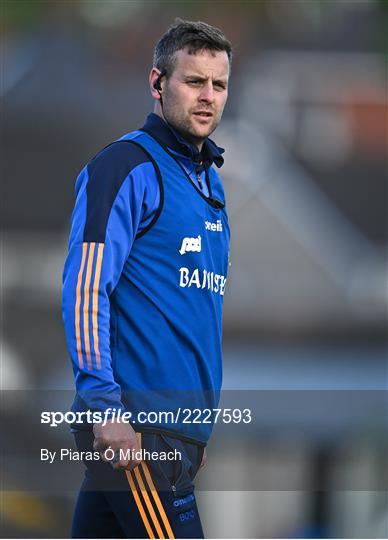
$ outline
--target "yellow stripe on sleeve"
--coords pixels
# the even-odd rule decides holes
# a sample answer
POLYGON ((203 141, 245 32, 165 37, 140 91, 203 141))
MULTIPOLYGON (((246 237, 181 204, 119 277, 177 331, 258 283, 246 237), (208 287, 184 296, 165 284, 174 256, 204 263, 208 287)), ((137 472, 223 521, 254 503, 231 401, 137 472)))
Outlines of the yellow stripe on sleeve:
POLYGON ((91 371, 92 367, 90 349, 89 322, 89 304, 90 294, 89 290, 91 279, 93 260, 94 256, 95 242, 90 243, 87 266, 84 288, 83 318, 85 349, 87 360, 88 369, 91 371))
POLYGON ((81 347, 80 326, 80 315, 81 293, 81 287, 82 279, 85 263, 87 248, 87 243, 83 243, 82 248, 82 256, 80 268, 78 275, 77 282, 76 291, 75 314, 75 324, 76 346, 77 351, 79 367, 82 369, 84 365, 82 351, 81 347))
POLYGON ((99 347, 98 324, 98 309, 99 287, 103 255, 104 244, 100 243, 98 246, 97 258, 95 274, 93 286, 92 318, 93 331, 93 335, 94 349, 96 357, 96 363, 97 369, 101 369, 101 361, 99 347))

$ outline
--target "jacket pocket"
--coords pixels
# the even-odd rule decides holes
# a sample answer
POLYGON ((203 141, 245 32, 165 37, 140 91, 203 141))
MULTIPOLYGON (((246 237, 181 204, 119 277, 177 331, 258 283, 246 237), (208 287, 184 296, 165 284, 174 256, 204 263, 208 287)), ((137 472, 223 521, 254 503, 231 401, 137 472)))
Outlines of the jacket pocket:
POLYGON ((203 453, 203 450, 195 445, 188 444, 178 439, 162 434, 154 434, 144 437, 143 441, 149 440, 148 444, 144 444, 145 449, 149 445, 152 450, 158 453, 159 459, 150 461, 149 465, 154 475, 156 486, 158 490, 164 490, 172 491, 176 497, 181 497, 193 491, 194 487, 193 481, 198 469, 198 453, 203 453))

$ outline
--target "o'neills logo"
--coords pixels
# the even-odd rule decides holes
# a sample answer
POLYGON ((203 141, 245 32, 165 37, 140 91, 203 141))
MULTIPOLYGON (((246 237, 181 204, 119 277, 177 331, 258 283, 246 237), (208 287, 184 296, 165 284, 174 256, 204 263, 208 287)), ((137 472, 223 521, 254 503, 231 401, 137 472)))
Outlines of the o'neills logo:
POLYGON ((201 237, 199 234, 199 236, 195 238, 189 237, 185 237, 182 242, 181 249, 180 247, 179 253, 182 255, 186 253, 187 252, 201 252, 201 237))
POLYGON ((221 220, 217 220, 216 222, 205 221, 205 226, 206 230, 214 231, 218 232, 222 232, 223 230, 222 224, 221 220))
POLYGON ((192 271, 185 267, 181 267, 179 270, 180 274, 179 286, 183 288, 193 286, 199 289, 206 289, 223 296, 227 277, 216 273, 207 271, 206 269, 200 270, 197 268, 192 271))

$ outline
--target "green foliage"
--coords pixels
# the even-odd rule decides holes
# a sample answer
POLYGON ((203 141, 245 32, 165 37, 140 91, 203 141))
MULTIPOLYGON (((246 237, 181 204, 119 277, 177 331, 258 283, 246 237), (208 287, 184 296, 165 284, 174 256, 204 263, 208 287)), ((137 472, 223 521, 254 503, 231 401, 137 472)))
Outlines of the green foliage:
POLYGON ((50 6, 50 1, 18 0, 0 0, 2 25, 3 29, 21 29, 33 26, 38 22, 44 12, 46 12, 50 6))

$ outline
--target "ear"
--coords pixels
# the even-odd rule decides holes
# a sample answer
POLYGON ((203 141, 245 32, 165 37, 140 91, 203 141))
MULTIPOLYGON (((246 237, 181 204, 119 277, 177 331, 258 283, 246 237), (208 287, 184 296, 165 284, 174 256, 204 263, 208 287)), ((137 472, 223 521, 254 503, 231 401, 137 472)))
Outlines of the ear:
POLYGON ((149 82, 151 94, 154 99, 160 101, 160 96, 156 86, 158 79, 159 76, 161 72, 157 68, 153 67, 150 72, 149 77, 149 82))

